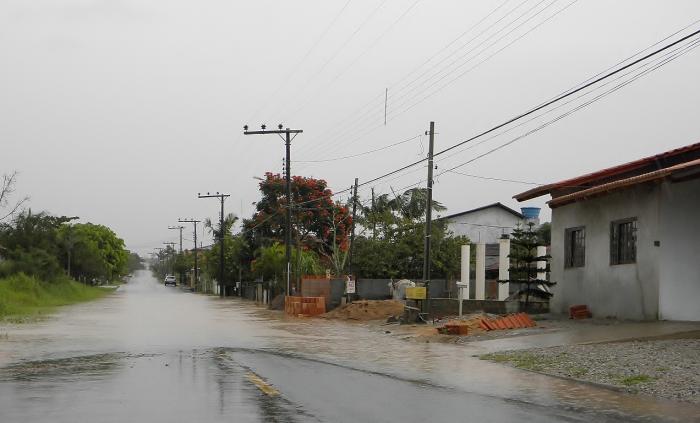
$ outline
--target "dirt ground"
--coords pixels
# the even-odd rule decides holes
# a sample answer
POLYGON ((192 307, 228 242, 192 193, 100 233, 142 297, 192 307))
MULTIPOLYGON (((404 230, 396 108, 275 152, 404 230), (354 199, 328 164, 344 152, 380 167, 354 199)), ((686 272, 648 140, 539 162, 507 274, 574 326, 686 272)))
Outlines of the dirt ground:
POLYGON ((318 317, 329 319, 364 321, 380 320, 385 321, 392 316, 399 316, 403 314, 404 307, 401 302, 392 300, 364 300, 360 301, 355 301, 349 304, 344 305, 324 314, 318 317))

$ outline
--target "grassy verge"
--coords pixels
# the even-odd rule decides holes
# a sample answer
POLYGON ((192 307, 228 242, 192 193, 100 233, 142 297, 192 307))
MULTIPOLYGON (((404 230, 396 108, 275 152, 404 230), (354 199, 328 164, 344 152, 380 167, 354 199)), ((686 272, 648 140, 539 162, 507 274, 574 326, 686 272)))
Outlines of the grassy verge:
POLYGON ((66 278, 50 282, 44 282, 23 274, 17 274, 0 280, 0 321, 21 322, 38 318, 53 311, 56 307, 101 298, 114 290, 87 286, 66 278))

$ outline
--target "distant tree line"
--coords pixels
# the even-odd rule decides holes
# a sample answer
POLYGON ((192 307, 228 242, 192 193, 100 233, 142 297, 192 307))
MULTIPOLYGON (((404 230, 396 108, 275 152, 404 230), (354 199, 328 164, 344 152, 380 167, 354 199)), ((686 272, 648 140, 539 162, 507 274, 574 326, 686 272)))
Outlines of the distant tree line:
POLYGON ((0 278, 20 273, 26 274, 47 282, 67 277, 86 282, 116 280, 129 271, 129 253, 126 249, 123 241, 108 227, 90 223, 73 223, 78 217, 54 216, 44 212, 35 213, 30 209, 21 211, 16 204, 22 205, 24 200, 10 206, 8 193, 14 192, 15 174, 10 177, 4 175, 1 190, 0 209, 11 210, 0 217, 0 278))

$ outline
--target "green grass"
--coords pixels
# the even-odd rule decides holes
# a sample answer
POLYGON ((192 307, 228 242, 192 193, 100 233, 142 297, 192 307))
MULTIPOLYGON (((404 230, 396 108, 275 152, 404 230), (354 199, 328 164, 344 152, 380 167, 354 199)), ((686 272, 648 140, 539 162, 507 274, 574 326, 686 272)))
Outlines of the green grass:
POLYGON ((480 356, 479 358, 483 360, 488 360, 501 363, 506 362, 510 363, 516 367, 527 370, 541 371, 548 365, 552 363, 550 359, 541 358, 527 352, 510 352, 508 353, 493 353, 480 356))
POLYGON ((651 382, 655 379, 649 375, 643 374, 639 374, 641 375, 636 375, 619 379, 619 382, 623 385, 630 387, 638 384, 651 382))
POLYGON ((0 321, 21 322, 38 318, 53 311, 57 307, 92 300, 103 297, 114 290, 87 286, 66 278, 61 279, 51 282, 44 282, 23 274, 17 274, 0 280, 0 321))

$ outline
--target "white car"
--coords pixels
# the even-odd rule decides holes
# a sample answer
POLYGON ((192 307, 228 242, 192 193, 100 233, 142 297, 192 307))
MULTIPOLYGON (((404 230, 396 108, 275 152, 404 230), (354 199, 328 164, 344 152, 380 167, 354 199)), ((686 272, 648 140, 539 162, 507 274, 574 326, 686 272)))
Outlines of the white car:
POLYGON ((175 276, 171 275, 166 275, 164 281, 164 285, 166 286, 170 285, 175 286, 177 285, 175 276))

